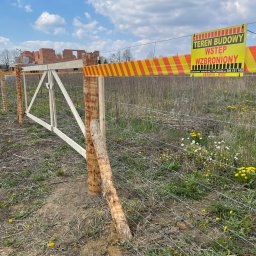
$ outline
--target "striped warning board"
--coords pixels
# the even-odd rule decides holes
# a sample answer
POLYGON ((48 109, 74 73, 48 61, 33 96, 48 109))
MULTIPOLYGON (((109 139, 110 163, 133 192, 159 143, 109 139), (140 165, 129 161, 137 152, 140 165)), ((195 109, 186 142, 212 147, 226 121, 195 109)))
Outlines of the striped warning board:
POLYGON ((168 57, 164 57, 151 59, 141 60, 135 61, 106 64, 92 66, 88 66, 84 67, 84 72, 85 76, 148 76, 167 75, 190 74, 190 66, 191 58, 189 54, 187 55, 180 55, 168 57))
POLYGON ((246 48, 245 61, 245 72, 256 72, 256 46, 251 46, 246 48))

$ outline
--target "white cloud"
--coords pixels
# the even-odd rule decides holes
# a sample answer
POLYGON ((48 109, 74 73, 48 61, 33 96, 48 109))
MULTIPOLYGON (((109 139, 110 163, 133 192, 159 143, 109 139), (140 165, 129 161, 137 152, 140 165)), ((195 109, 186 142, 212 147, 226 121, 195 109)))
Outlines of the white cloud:
POLYGON ((26 12, 32 12, 33 11, 31 5, 25 5, 24 8, 26 12))
POLYGON ((32 9, 32 6, 29 4, 25 4, 22 0, 16 0, 12 5, 22 9, 26 11, 24 12, 28 12, 27 13, 34 11, 32 9))
POLYGON ((88 52, 92 52, 96 50, 105 51, 110 51, 114 48, 115 49, 123 48, 123 47, 127 46, 127 42, 124 40, 117 40, 113 41, 108 39, 107 40, 103 40, 99 39, 101 40, 96 40, 92 43, 89 41, 85 43, 80 43, 65 41, 55 41, 47 40, 43 41, 39 40, 33 40, 25 41, 17 45, 13 45, 13 48, 18 48, 24 50, 34 51, 39 49, 42 48, 52 48, 56 50, 56 52, 60 52, 64 49, 80 49, 84 50, 88 52))
POLYGON ((49 12, 45 11, 39 16, 35 22, 34 27, 37 30, 44 32, 44 33, 57 35, 58 34, 62 34, 66 33, 66 29, 65 28, 66 22, 64 18, 57 14, 50 14, 49 12))
POLYGON ((179 36, 221 27, 226 26, 240 24, 254 19, 256 6, 256 1, 244 0, 207 0, 203 1, 193 0, 181 0, 177 1, 171 0, 118 0, 87 0, 95 9, 99 13, 109 18, 117 29, 134 35, 139 38, 156 39, 161 39, 175 36, 179 36))
POLYGON ((5 37, 0 36, 0 46, 3 47, 7 47, 10 43, 10 39, 5 37))
POLYGON ((109 32, 106 28, 100 25, 99 24, 96 20, 91 20, 91 21, 87 23, 83 23, 78 17, 75 17, 73 20, 73 25, 74 29, 73 36, 78 38, 81 39, 85 37, 89 38, 90 39, 94 39, 94 40, 99 38, 100 33, 105 32, 109 32))
POLYGON ((85 12, 84 15, 87 19, 91 19, 91 15, 87 12, 85 12))

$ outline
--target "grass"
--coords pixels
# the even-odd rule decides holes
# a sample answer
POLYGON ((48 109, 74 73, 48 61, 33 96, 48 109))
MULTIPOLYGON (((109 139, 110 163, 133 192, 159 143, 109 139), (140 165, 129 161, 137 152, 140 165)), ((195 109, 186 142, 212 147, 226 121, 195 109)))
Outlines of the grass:
MULTIPOLYGON (((206 243, 209 249, 194 255, 229 255, 229 251, 235 253, 254 253, 253 248, 247 248, 241 237, 248 241, 254 238, 252 231, 255 226, 255 219, 250 209, 251 205, 255 208, 255 176, 248 182, 235 178, 235 172, 242 166, 254 166, 253 153, 255 149, 255 135, 254 122, 255 104, 251 102, 255 97, 255 93, 251 92, 252 85, 250 80, 245 81, 249 85, 245 87, 226 84, 219 80, 210 79, 195 81, 193 94, 191 94, 190 81, 182 78, 169 78, 170 83, 164 82, 159 78, 142 83, 134 77, 132 85, 120 79, 109 78, 107 84, 110 94, 107 90, 108 135, 110 155, 119 160, 114 164, 117 177, 121 176, 120 169, 126 170, 123 175, 127 180, 119 188, 131 183, 137 188, 136 184, 143 183, 143 189, 136 197, 146 206, 152 204, 151 208, 155 207, 153 203, 154 199, 167 208, 157 208, 158 213, 173 208, 170 204, 175 197, 178 203, 183 202, 178 212, 188 212, 194 216, 201 211, 200 202, 207 212, 198 216, 199 222, 195 225, 204 233, 211 235, 212 227, 218 230, 219 234, 206 243), (237 201, 247 206, 241 214, 237 210, 237 201), (229 239, 230 229, 238 235, 229 239), (228 229, 227 234, 222 230, 226 225, 228 229), (231 208, 236 213, 230 217, 231 208), (118 96, 119 105, 113 95, 118 96), (216 223, 216 218, 220 218, 221 220, 216 223), (142 152, 141 157, 137 152, 142 152), (180 85, 179 81, 185 83, 180 85), (184 210, 184 205, 188 207, 184 210)), ((147 251, 151 255, 172 255, 169 248, 163 246, 147 251)), ((194 242, 193 238, 189 234, 187 243, 194 242)), ((140 216, 146 216, 144 210, 140 216)), ((164 235, 160 235, 161 239, 164 239, 164 235)), ((141 226, 144 220, 140 220, 141 226)), ((177 238, 173 237, 175 243, 177 238)))
POLYGON ((208 191, 205 187, 200 184, 198 178, 195 176, 198 176, 193 174, 191 175, 187 175, 182 179, 178 180, 174 182, 166 183, 168 184, 164 185, 162 195, 165 196, 172 196, 173 194, 179 197, 188 198, 196 200, 200 200, 206 196, 208 191))
POLYGON ((170 248, 166 247, 168 248, 157 248, 149 249, 145 254, 145 255, 150 256, 180 256, 184 255, 182 253, 178 253, 175 249, 170 248))
MULTIPOLYGON (((234 79, 191 79, 187 77, 151 78, 106 78, 107 144, 116 187, 122 201, 123 207, 133 233, 133 240, 120 245, 127 256, 139 254, 151 256, 162 255, 199 255, 206 256, 243 255, 255 255, 255 248, 250 244, 255 242, 255 211, 256 205, 255 176, 251 175, 248 182, 235 176, 240 167, 255 166, 254 156, 256 152, 255 143, 255 85, 253 79, 246 78, 234 79)), ((65 144, 57 140, 55 135, 39 126, 26 122, 22 128, 26 136, 19 141, 15 136, 5 138, 3 151, 11 162, 14 168, 0 174, 0 189, 5 190, 5 196, 0 199, 0 209, 4 211, 4 219, 13 218, 15 223, 29 221, 51 196, 56 183, 74 179, 85 172, 85 163, 77 157, 76 153, 65 144), (11 157, 12 153, 30 156, 34 161, 22 161, 23 166, 11 157), (32 147, 31 151, 26 151, 28 147, 32 147)), ((52 253, 47 246, 48 241, 53 240, 57 245, 53 253, 57 255, 68 254, 79 255, 83 246, 88 246, 87 241, 109 240, 105 230, 110 230, 106 204, 99 211, 96 200, 82 206, 83 211, 90 210, 90 220, 76 218, 70 219, 62 227, 72 225, 73 240, 63 241, 59 230, 55 235, 56 222, 50 218, 39 224, 40 220, 31 223, 49 237, 40 238, 44 241, 39 250, 43 256, 52 253)), ((75 139, 82 146, 85 142, 83 137, 73 126, 74 120, 57 88, 58 126, 75 139)), ((33 110, 37 115, 46 118, 49 112, 45 96, 45 91, 41 91, 38 103, 33 110)), ((83 115, 83 99, 73 87, 77 83, 71 79, 67 88, 79 111, 83 115)), ((25 250, 25 241, 29 244, 28 236, 21 239, 9 238, 2 243, 6 247, 25 250)), ((9 115, 2 115, 0 121, 9 121, 9 115)), ((9 232, 13 231, 14 225, 9 224, 9 232)), ((75 193, 71 201, 77 198, 75 193)), ((35 241, 36 246, 42 242, 35 241)))

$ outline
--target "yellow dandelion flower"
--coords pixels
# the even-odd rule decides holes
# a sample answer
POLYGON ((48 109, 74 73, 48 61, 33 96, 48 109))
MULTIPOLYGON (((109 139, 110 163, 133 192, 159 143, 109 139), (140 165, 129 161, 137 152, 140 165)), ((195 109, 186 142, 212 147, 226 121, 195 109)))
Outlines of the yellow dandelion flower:
POLYGON ((221 219, 218 217, 216 217, 215 220, 218 221, 221 219))
POLYGON ((253 171, 254 170, 255 172, 255 167, 251 166, 250 166, 245 169, 248 171, 253 171))
POLYGON ((235 173, 235 177, 238 177, 239 175, 239 173, 235 173))
POLYGON ((9 219, 8 220, 9 223, 13 223, 13 219, 11 218, 9 219))
POLYGON ((233 214, 233 210, 230 210, 229 214, 230 213, 231 216, 233 214))
POLYGON ((245 177, 246 175, 247 174, 243 173, 242 172, 241 177, 245 177))
POLYGON ((207 213, 207 210, 205 209, 200 210, 204 213, 207 213))
POLYGON ((53 248, 55 245, 55 243, 51 241, 50 241, 47 246, 50 248, 53 248))
POLYGON ((226 226, 223 227, 224 232, 226 232, 228 229, 228 227, 226 226))
POLYGON ((237 169, 240 170, 238 171, 245 169, 245 167, 241 167, 237 169))

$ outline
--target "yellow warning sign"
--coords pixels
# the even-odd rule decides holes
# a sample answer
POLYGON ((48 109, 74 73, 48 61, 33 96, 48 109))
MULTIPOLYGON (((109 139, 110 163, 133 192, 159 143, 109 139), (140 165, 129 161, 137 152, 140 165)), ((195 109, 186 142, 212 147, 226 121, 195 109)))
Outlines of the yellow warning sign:
POLYGON ((205 32, 200 33, 192 35, 191 69, 191 76, 243 76, 245 59, 246 31, 247 31, 245 23, 241 25, 205 32))

